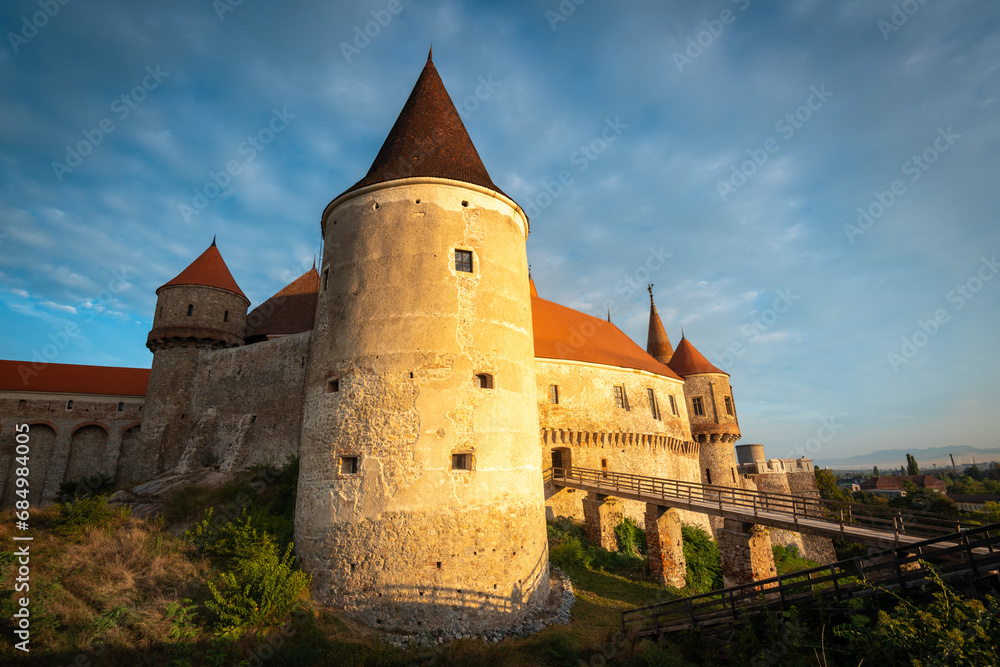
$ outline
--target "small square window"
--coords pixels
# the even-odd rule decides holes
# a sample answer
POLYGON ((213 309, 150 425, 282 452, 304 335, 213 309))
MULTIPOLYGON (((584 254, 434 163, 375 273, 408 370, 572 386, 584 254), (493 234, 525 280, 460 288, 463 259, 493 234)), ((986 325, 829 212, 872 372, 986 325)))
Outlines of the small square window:
POLYGON ((695 416, 705 416, 705 412, 703 403, 703 399, 700 397, 692 397, 692 411, 695 416))
POLYGON ((471 251, 460 250, 456 249, 455 252, 455 270, 458 271, 472 273, 473 271, 473 255, 471 251))
POLYGON ((328 379, 326 387, 326 392, 329 393, 339 392, 339 379, 328 379))
POLYGON ((617 386, 617 384, 614 388, 616 406, 629 411, 629 407, 627 397, 624 386, 617 386))
POLYGON ((551 404, 559 404, 559 390, 558 385, 552 384, 554 385, 549 385, 549 400, 551 404))
POLYGON ((657 400, 653 388, 647 388, 649 403, 653 419, 658 420, 662 420, 657 400))
POLYGON ((674 396, 671 394, 669 397, 670 404, 673 415, 677 416, 678 412, 676 402, 674 396))
POLYGON ((475 387, 481 389, 493 389, 493 376, 485 373, 475 374, 474 383, 475 387))
POLYGON ((452 470, 471 470, 472 455, 468 453, 452 453, 452 464, 451 466, 452 470))
POLYGON ((124 410, 125 405, 124 402, 119 402, 117 407, 117 411, 119 412, 123 412, 124 410))
POLYGON ((724 398, 725 408, 728 415, 734 416, 733 403, 731 397, 725 396, 724 398))
POLYGON ((355 456, 342 456, 340 459, 340 475, 353 475, 358 473, 359 467, 359 457, 355 456))
POLYGON ((73 408, 74 401, 72 400, 68 400, 66 406, 66 410, 72 410, 73 408))

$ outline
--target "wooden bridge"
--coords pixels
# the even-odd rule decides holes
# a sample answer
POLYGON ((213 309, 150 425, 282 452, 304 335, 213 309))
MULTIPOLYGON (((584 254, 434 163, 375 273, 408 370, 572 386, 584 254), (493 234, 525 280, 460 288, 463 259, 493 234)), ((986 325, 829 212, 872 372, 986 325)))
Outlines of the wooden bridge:
MULTIPOLYGON (((926 512, 746 490, 698 483, 583 468, 554 468, 545 470, 545 479, 557 487, 573 488, 603 496, 610 496, 732 519, 743 522, 859 543, 883 549, 915 544, 928 538, 947 536, 975 526, 954 517, 926 512)), ((952 539, 945 538, 925 548, 949 549, 959 544, 952 539)))
POLYGON ((826 618, 865 612, 857 608, 838 607, 840 601, 877 595, 882 591, 893 591, 901 595, 928 597, 932 592, 929 563, 943 579, 971 596, 980 597, 984 591, 1000 592, 1000 523, 995 523, 857 558, 842 561, 718 591, 669 601, 622 612, 622 631, 634 637, 652 637, 672 632, 700 629, 706 632, 724 631, 744 622, 753 614, 770 613, 779 614, 795 604, 813 603, 826 618))

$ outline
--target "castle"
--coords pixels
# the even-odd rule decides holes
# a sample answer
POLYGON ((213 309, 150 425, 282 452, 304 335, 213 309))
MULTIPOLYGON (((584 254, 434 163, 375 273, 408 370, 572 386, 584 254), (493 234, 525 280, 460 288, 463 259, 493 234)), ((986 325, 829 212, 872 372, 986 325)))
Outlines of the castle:
POLYGON ((189 472, 211 464, 226 472, 301 457, 294 533, 298 555, 313 577, 315 598, 375 627, 411 631, 450 626, 473 632, 518 622, 544 603, 549 591, 546 515, 584 519, 593 538, 615 549, 609 522, 624 514, 646 524, 664 582, 683 583, 680 521, 710 529, 720 541, 728 579, 759 578, 773 572, 769 540, 798 545, 810 558, 832 560, 829 541, 775 530, 769 536, 698 514, 583 494, 545 484, 543 473, 548 467, 601 469, 718 485, 816 495, 810 460, 766 460, 760 445, 741 446, 739 464, 733 448, 741 433, 728 374, 715 367, 684 337, 674 350, 650 294, 649 332, 645 351, 611 323, 541 298, 530 278, 525 247, 530 223, 521 207, 492 182, 430 58, 366 176, 332 200, 321 215, 322 262, 252 310, 215 243, 159 290, 147 346, 153 354, 151 370, 0 361, 0 477, 5 507, 14 500, 14 424, 29 423, 32 443, 31 491, 34 502, 51 502, 61 483, 101 471, 123 489, 170 471, 189 472))

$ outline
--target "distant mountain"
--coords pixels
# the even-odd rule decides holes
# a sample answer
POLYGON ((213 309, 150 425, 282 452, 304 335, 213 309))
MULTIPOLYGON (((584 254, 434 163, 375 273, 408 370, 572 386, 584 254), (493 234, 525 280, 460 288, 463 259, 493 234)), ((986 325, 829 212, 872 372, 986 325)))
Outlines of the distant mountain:
POLYGON ((963 445, 955 446, 936 447, 921 449, 892 449, 878 450, 872 453, 845 458, 817 458, 813 460, 817 467, 836 469, 869 469, 876 465, 888 472, 906 464, 906 453, 913 454, 921 468, 930 468, 934 464, 945 466, 951 466, 949 453, 953 455, 958 465, 971 463, 973 458, 979 463, 1000 459, 1000 447, 984 449, 963 445))

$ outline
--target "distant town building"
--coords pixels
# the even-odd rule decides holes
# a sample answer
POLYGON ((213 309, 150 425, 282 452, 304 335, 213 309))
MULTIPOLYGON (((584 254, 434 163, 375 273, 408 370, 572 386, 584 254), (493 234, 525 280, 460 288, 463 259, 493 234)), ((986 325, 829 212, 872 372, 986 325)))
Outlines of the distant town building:
POLYGON ((991 502, 996 503, 1000 503, 1000 494, 950 494, 948 497, 955 501, 959 510, 969 512, 984 511, 986 503, 991 502))
POLYGON ((938 493, 945 493, 946 485, 941 479, 928 475, 921 475, 901 476, 883 476, 869 478, 860 484, 860 490, 888 496, 902 497, 906 495, 904 484, 908 481, 912 483, 918 488, 925 488, 938 493))

